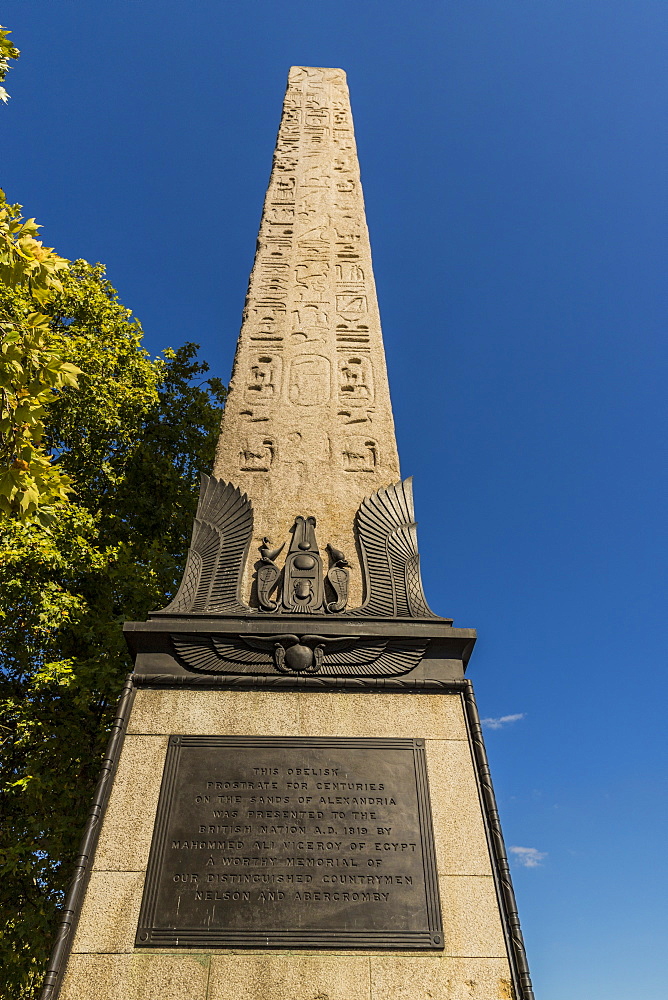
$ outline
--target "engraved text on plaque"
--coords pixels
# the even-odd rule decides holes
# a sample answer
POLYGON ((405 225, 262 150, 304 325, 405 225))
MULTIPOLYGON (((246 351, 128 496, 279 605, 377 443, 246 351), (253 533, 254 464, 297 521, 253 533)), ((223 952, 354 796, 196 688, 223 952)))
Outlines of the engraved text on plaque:
POLYGON ((169 744, 136 942, 137 947, 373 947, 442 949, 443 943, 423 740, 389 739, 171 736, 169 744))

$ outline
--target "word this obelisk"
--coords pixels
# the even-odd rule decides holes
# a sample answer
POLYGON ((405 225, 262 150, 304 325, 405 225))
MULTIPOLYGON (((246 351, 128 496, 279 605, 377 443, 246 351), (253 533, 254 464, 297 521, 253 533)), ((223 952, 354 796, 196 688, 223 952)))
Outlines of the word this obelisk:
POLYGON ((476 633, 432 612, 423 593, 410 479, 401 481, 348 91, 343 70, 293 67, 290 74, 213 475, 204 474, 183 580, 164 608, 124 628, 134 667, 123 691, 41 1000, 335 1000, 534 1000, 504 844, 471 683, 464 675, 476 633))

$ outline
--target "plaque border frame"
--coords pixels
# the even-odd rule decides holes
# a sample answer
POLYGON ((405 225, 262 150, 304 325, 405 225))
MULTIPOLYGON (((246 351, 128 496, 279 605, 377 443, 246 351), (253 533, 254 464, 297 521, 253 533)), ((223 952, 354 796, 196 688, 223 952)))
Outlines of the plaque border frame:
POLYGON ((321 949, 362 949, 443 950, 445 946, 443 932, 432 816, 424 739, 387 737, 229 736, 173 734, 169 737, 135 941, 137 948, 247 948, 316 950, 321 949), (250 931, 199 928, 157 929, 154 925, 160 874, 168 839, 166 833, 172 807, 181 749, 187 746, 247 749, 257 748, 306 749, 310 747, 346 749, 392 749, 412 750, 424 880, 427 928, 419 931, 306 929, 250 931))

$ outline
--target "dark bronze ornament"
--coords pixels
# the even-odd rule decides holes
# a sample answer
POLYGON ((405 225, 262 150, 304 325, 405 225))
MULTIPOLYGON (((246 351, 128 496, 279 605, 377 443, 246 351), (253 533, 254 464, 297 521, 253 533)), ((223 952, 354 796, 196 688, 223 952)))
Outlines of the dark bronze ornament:
POLYGON ((155 614, 203 614, 207 615, 248 613, 252 610, 240 599, 240 583, 253 531, 253 514, 250 499, 231 484, 202 474, 199 501, 184 574, 177 594, 168 606, 155 614))
POLYGON ((280 578, 280 571, 274 561, 284 547, 285 542, 275 549, 269 549, 270 540, 266 536, 260 549, 261 562, 257 569, 257 585, 258 601, 263 609, 274 613, 278 607, 278 602, 271 600, 270 596, 280 578))
POLYGON ((390 676, 403 674, 414 668, 425 652, 428 640, 409 637, 393 638, 385 636, 355 636, 333 637, 289 634, 262 636, 222 636, 192 633, 172 635, 172 644, 178 658, 186 668, 201 673, 254 674, 318 674, 322 676, 390 676))
POLYGON ((333 561, 333 566, 328 570, 327 578, 336 596, 336 601, 326 604, 327 612, 338 613, 344 611, 347 604, 349 587, 349 574, 348 570, 349 564, 342 551, 338 550, 328 543, 327 548, 333 561))
POLYGON ((274 644, 274 661, 277 669, 283 673, 317 673, 321 668, 323 661, 324 642, 318 636, 305 636, 289 635, 274 644))
POLYGON ((357 533, 363 556, 366 598, 362 607, 347 612, 351 616, 437 618, 428 606, 424 595, 420 572, 412 488, 412 479, 408 478, 375 493, 361 504, 356 517, 357 533))
POLYGON ((322 610, 324 601, 324 593, 322 563, 315 536, 316 518, 297 516, 293 532, 293 536, 284 569, 282 604, 285 612, 312 613, 322 610))
MULTIPOLYGON (((274 562, 286 543, 271 549, 269 539, 264 537, 257 566, 257 594, 260 613, 285 614, 346 614, 352 617, 398 618, 438 618, 428 607, 421 583, 411 478, 378 491, 362 503, 357 513, 356 530, 361 550, 365 589, 364 605, 346 612, 349 590, 349 564, 342 551, 328 544, 332 564, 326 576, 335 600, 326 600, 323 567, 315 533, 315 517, 296 517, 291 543, 283 571, 274 562)), ((228 483, 203 475, 200 498, 183 580, 172 603, 154 615, 221 615, 258 613, 241 600, 240 585, 253 528, 253 511, 247 496, 228 483)))

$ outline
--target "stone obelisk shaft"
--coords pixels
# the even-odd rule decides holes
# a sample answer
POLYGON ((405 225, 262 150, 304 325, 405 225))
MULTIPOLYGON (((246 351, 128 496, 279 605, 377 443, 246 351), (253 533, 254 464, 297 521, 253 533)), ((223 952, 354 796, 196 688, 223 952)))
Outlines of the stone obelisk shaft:
MULTIPOLYGON (((249 495, 254 509, 256 546, 266 536, 279 545, 287 536, 297 514, 316 516, 319 547, 329 543, 344 552, 352 566, 350 604, 361 602, 361 577, 353 530, 355 514, 363 498, 399 479, 399 466, 376 293, 346 77, 341 69, 293 67, 290 71, 274 159, 213 474, 236 485, 249 495)), ((253 562, 252 551, 243 591, 249 599, 253 562)))

